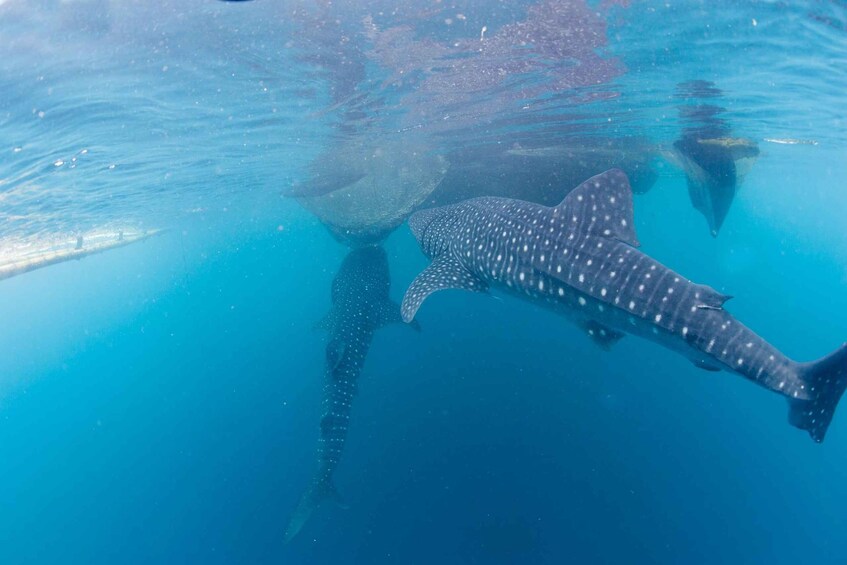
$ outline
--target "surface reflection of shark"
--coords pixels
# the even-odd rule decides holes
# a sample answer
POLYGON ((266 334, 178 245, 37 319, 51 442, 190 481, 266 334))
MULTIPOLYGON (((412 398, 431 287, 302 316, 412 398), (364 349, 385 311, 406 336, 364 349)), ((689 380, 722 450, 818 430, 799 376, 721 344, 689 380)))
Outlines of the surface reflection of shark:
POLYGON ((339 461, 347 435, 352 401, 357 391, 357 383, 370 347, 374 332, 384 325, 401 321, 399 305, 389 299, 390 279, 386 254, 381 246, 368 246, 350 251, 332 282, 332 308, 318 326, 330 332, 326 348, 324 399, 317 453, 317 468, 310 485, 303 494, 291 518, 285 533, 285 541, 289 541, 299 532, 314 510, 327 500, 342 504, 333 482, 333 476, 339 461))
POLYGON ((552 205, 561 200, 563 187, 575 186, 584 179, 612 168, 619 168, 625 171, 632 180, 635 193, 647 193, 658 177, 652 165, 659 155, 657 147, 645 138, 583 138, 562 140, 550 139, 531 140, 523 144, 515 142, 509 145, 491 144, 463 148, 446 155, 451 166, 444 178, 426 202, 425 207, 441 206, 480 196, 500 196, 518 198, 539 204, 552 205))
POLYGON ((402 144, 377 144, 360 140, 351 140, 333 145, 312 164, 306 179, 289 188, 285 195, 297 198, 301 204, 315 214, 338 240, 355 245, 378 242, 399 225, 417 208, 444 205, 479 196, 502 196, 515 197, 541 204, 552 204, 561 198, 562 186, 575 186, 581 180, 611 168, 622 168, 633 180, 633 189, 639 193, 646 193, 658 178, 652 164, 661 155, 656 146, 641 138, 611 139, 574 139, 566 143, 553 140, 536 140, 525 146, 514 143, 506 150, 499 144, 486 144, 439 154, 425 139, 406 135, 402 144))
POLYGON ((431 147, 412 134, 406 134, 401 141, 390 143, 358 138, 335 143, 315 159, 311 166, 307 179, 285 191, 288 196, 296 197, 302 206, 314 214, 336 239, 350 246, 377 243, 405 221, 406 217, 429 196, 442 180, 450 164, 431 147))
POLYGON ((686 173, 689 193, 693 206, 705 216, 713 237, 717 235, 727 216, 739 185, 759 153, 757 145, 751 140, 735 138, 701 138, 694 134, 689 134, 676 141, 674 147, 686 173))
POLYGON ((696 102, 680 106, 680 118, 686 126, 680 139, 674 142, 670 158, 681 166, 686 174, 689 193, 692 205, 706 217, 712 236, 717 236, 726 218, 738 188, 759 154, 758 145, 751 140, 733 137, 729 124, 721 116, 726 110, 712 103, 704 103, 703 99, 713 99, 721 96, 722 92, 709 81, 692 81, 678 85, 677 97, 696 102))

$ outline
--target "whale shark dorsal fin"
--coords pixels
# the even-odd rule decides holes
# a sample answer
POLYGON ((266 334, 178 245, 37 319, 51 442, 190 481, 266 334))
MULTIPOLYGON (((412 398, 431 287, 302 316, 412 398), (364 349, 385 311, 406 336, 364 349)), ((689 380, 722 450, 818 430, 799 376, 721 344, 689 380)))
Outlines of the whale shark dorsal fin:
POLYGON ((447 289, 463 289, 478 292, 485 292, 488 288, 487 283, 468 271, 452 254, 448 253, 438 257, 416 277, 407 290, 402 301, 401 310, 403 321, 410 323, 414 318, 417 311, 425 299, 434 292, 447 289))
POLYGON ((554 209, 559 213, 566 214, 566 225, 580 233, 587 233, 614 238, 634 247, 640 246, 634 229, 633 194, 626 174, 619 169, 611 169, 585 181, 567 195, 563 201, 554 209))

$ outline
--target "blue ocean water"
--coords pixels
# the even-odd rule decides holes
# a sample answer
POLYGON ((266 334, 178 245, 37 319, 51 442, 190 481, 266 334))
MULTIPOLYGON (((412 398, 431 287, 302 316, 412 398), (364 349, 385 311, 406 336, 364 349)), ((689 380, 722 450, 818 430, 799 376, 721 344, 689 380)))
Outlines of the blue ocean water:
MULTIPOLYGON (((349 509, 321 506, 292 542, 282 543, 286 524, 314 470, 324 375, 326 335, 313 328, 330 308, 332 280, 350 247, 333 236, 305 201, 282 196, 288 187, 309 181, 354 142, 395 149, 413 140, 440 154, 473 147, 483 164, 453 162, 462 179, 483 178, 503 147, 518 151, 611 138, 624 146, 655 146, 656 183, 634 202, 641 249, 688 277, 734 296, 727 309, 792 358, 811 361, 847 340, 847 240, 845 234, 847 12, 841 2, 514 2, 293 2, 0 0, 0 250, 50 236, 118 225, 169 230, 144 242, 0 281, 0 563, 843 563, 847 558, 845 528, 847 422, 837 413, 823 445, 786 423, 786 401, 732 374, 700 371, 675 353, 631 336, 604 352, 565 319, 508 296, 445 292, 429 299, 419 313, 420 333, 392 324, 376 332, 361 377, 336 484, 349 509), (689 201, 684 172, 665 155, 687 123, 679 106, 713 105, 736 137, 756 140, 760 152, 716 238, 689 201), (680 83, 708 82, 720 95, 679 97, 680 83)), ((385 237, 395 301, 428 262, 407 227, 402 224, 385 237)), ((539 196, 517 169, 491 189, 520 199, 539 196)))

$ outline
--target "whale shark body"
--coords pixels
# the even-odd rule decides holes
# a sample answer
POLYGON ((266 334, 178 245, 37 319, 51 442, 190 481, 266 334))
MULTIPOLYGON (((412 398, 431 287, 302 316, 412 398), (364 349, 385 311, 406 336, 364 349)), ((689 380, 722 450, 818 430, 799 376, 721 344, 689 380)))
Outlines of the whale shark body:
POLYGON ((411 321, 427 296, 439 290, 457 288, 480 292, 496 287, 557 310, 581 326, 597 344, 607 348, 626 334, 644 336, 686 356, 702 369, 731 371, 787 398, 790 406, 789 422, 807 432, 816 443, 822 441, 847 382, 847 344, 817 363, 795 363, 734 318, 723 306, 728 297, 709 287, 693 283, 635 248, 639 246, 634 228, 632 191, 625 173, 614 168, 579 185, 559 206, 547 207, 513 199, 484 197, 414 213, 409 220, 410 228, 432 263, 412 282, 403 299, 402 314, 405 321, 411 321))
POLYGON ((310 485, 304 493, 290 519, 284 538, 288 542, 298 533, 316 508, 329 499, 343 506, 332 480, 346 440, 352 401, 357 392, 358 382, 375 331, 386 324, 401 322, 400 307, 389 299, 390 280, 386 252, 379 246, 368 246, 351 251, 344 260, 332 283, 332 307, 328 315, 317 326, 330 332, 326 349, 324 399, 317 453, 318 465, 310 485))

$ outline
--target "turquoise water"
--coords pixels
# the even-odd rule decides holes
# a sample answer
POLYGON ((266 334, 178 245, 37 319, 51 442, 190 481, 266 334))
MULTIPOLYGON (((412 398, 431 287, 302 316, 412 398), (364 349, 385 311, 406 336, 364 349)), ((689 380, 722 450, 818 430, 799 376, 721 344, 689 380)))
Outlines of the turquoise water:
MULTIPOLYGON (((847 558, 845 536, 847 423, 839 412, 820 446, 787 424, 784 400, 731 374, 699 371, 679 355, 632 336, 604 352, 568 321, 508 296, 446 292, 429 299, 419 313, 420 334, 394 324, 376 332, 361 376, 343 456, 334 480, 349 509, 321 506, 291 542, 282 543, 288 520, 315 467, 327 336, 313 328, 329 309, 331 283, 348 250, 306 206, 282 193, 333 167, 342 149, 358 142, 389 152, 412 145, 451 161, 447 178, 518 198, 561 199, 574 185, 535 188, 535 165, 503 171, 503 149, 587 147, 609 138, 625 148, 648 146, 656 183, 634 201, 641 249, 688 277, 734 297, 726 308, 790 357, 811 361, 847 340, 847 241, 844 234, 847 167, 847 12, 841 2, 533 2, 341 3, 80 0, 0 1, 0 246, 120 224, 168 233, 135 245, 32 272, 0 283, 0 563, 843 563, 847 558), (716 238, 689 200, 684 173, 667 155, 688 122, 679 107, 712 104, 736 137, 754 140, 760 150, 716 238), (680 84, 696 80, 710 83, 720 94, 707 98, 679 96, 680 84)), ((395 301, 427 262, 405 224, 385 237, 395 301)))

